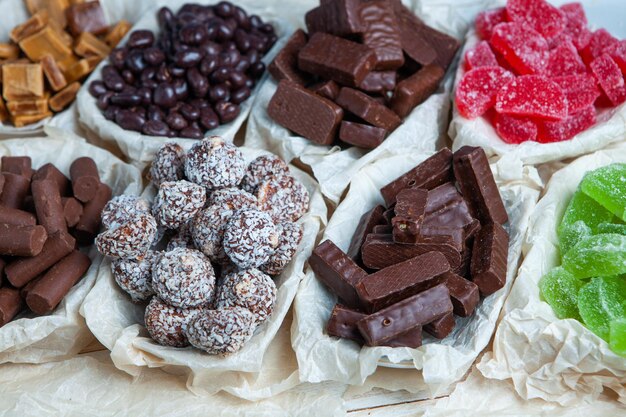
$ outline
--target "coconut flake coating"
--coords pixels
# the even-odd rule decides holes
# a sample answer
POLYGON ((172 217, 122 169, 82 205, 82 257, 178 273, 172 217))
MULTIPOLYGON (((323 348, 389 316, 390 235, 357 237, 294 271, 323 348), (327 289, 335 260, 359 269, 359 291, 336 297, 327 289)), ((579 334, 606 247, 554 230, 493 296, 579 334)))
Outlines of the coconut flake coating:
POLYGON ((250 193, 254 194, 260 184, 274 176, 278 177, 291 174, 290 173, 288 166, 282 159, 275 155, 262 155, 251 162, 248 166, 244 177, 241 183, 241 188, 250 193))
POLYGON ((230 274, 225 277, 219 289, 216 301, 217 309, 223 309, 233 307, 240 307, 248 309, 254 316, 255 320, 255 325, 259 325, 265 321, 271 316, 276 298, 277 289, 273 280, 267 275, 257 269, 252 268, 247 270, 230 274))
POLYGON ((291 261, 297 250, 301 241, 303 233, 302 226, 296 223, 290 222, 286 222, 275 225, 279 234, 279 241, 275 251, 266 263, 260 266, 259 269, 269 275, 279 275, 291 261))
POLYGON ((167 245, 166 250, 168 252, 178 248, 197 249, 193 241, 191 233, 191 225, 192 221, 191 219, 179 228, 177 232, 169 241, 167 245))
POLYGON ((307 190, 301 183, 291 176, 282 176, 280 177, 273 177, 261 184, 258 188, 256 194, 260 209, 266 211, 271 215, 275 222, 295 222, 307 212, 309 204, 309 195, 307 190))
POLYGON ((243 177, 246 169, 245 161, 241 152, 234 144, 225 141, 219 137, 210 137, 194 144, 187 154, 185 162, 185 174, 188 180, 205 187, 210 190, 237 186, 243 177))
POLYGON ((165 302, 176 307, 187 308, 207 305, 212 301, 215 285, 215 276, 213 268, 209 260, 200 251, 189 249, 179 248, 169 252, 165 253, 153 269, 152 284, 157 295, 165 302))
POLYGON ((112 261, 112 273, 116 282, 124 291, 128 293, 134 302, 140 302, 148 300, 154 293, 152 286, 152 273, 153 267, 160 258, 159 252, 148 251, 145 257, 140 260, 136 260, 116 259, 112 261))
POLYGON ((201 251, 213 261, 223 260, 224 255, 223 250, 223 239, 225 230, 229 220, 234 213, 234 211, 228 209, 224 206, 218 205, 213 205, 198 213, 191 222, 191 233, 193 241, 197 249, 201 251))
POLYGON ((177 229, 192 218, 203 208, 206 201, 206 190, 201 186, 184 180, 173 182, 165 182, 161 184, 155 202, 153 209, 154 215, 160 225, 169 229, 177 229))
POLYGON ((221 205, 229 209, 234 211, 246 208, 251 208, 258 209, 258 203, 255 196, 239 188, 232 187, 230 188, 225 188, 216 190, 208 197, 208 205, 221 205))
POLYGON ((113 198, 106 204, 101 214, 102 224, 107 228, 114 228, 122 225, 134 217, 141 213, 150 213, 150 203, 141 197, 129 195, 121 195, 113 198))
POLYGON ((146 308, 144 317, 145 321, 145 325, 152 339, 160 345, 176 347, 184 347, 190 345, 183 330, 184 326, 195 316, 204 310, 200 308, 179 308, 168 305, 157 297, 153 297, 146 308))
POLYGON ((176 143, 168 142, 159 149, 153 160, 149 174, 150 180, 158 187, 164 182, 178 181, 184 179, 184 170, 185 152, 181 146, 176 143))
POLYGON ((211 354, 221 354, 225 355, 234 353, 240 350, 252 336, 255 328, 254 321, 254 315, 246 309, 237 307, 220 310, 209 310, 195 315, 187 324, 184 329, 184 332, 191 344, 197 348, 204 350, 211 354))
POLYGON ((230 219, 226 227, 223 244, 225 252, 234 264, 242 269, 255 268, 265 263, 273 253, 278 243, 278 234, 274 223, 269 214, 258 210, 250 209, 237 211, 230 219))
POLYGON ((95 244, 100 253, 111 258, 132 259, 140 259, 144 257, 152 245, 157 234, 157 225, 156 221, 152 215, 148 213, 138 213, 136 216, 120 226, 104 231, 96 237, 95 244))

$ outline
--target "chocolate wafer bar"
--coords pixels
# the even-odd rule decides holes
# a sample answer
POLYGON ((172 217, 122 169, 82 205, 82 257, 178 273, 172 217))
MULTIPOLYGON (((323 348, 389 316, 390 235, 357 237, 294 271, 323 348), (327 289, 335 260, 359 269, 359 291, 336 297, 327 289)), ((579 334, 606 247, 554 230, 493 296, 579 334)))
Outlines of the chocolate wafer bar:
POLYGON ((452 272, 450 272, 445 275, 445 283, 449 291, 455 314, 461 317, 467 317, 473 314, 475 308, 480 300, 480 296, 478 287, 475 283, 464 278, 452 272))
POLYGON ((341 89, 336 101, 339 106, 369 123, 374 126, 385 129, 389 131, 394 130, 402 123, 401 119, 391 110, 363 92, 351 88, 345 87, 341 89))
POLYGON ((416 188, 402 190, 398 195, 395 210, 395 216, 392 220, 393 230, 393 238, 396 243, 405 243, 414 244, 418 242, 420 229, 424 218, 427 200, 429 193, 427 190, 416 188))
POLYGON ((297 29, 291 36, 283 48, 269 65, 268 70, 275 80, 278 81, 285 79, 303 86, 309 81, 310 77, 298 69, 298 54, 307 41, 307 36, 302 29, 297 29))
POLYGON ((362 215, 358 225, 354 233, 347 253, 350 258, 359 263, 361 259, 361 248, 367 237, 373 230, 375 226, 385 222, 383 215, 385 208, 381 205, 377 205, 376 207, 362 215))
POLYGON ((482 296, 487 296, 504 287, 506 280, 507 265, 509 241, 509 236, 502 226, 496 223, 491 223, 482 227, 475 237, 471 266, 471 272, 472 280, 478 287, 482 296))

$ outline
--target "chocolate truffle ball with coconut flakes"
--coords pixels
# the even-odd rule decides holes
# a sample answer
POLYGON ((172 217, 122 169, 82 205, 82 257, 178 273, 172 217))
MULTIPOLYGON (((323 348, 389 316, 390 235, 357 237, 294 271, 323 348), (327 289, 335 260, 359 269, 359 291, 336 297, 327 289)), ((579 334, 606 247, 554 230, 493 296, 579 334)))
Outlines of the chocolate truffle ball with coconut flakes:
POLYGON ((211 193, 208 199, 208 205, 223 205, 231 210, 238 210, 246 208, 251 208, 258 209, 258 203, 255 196, 239 188, 232 187, 230 188, 218 189, 211 193))
POLYGON ((233 273, 226 275, 221 284, 216 299, 216 305, 217 309, 223 309, 233 307, 240 307, 245 308, 253 314, 257 326, 267 320, 272 313, 276 297, 277 289, 275 284, 269 276, 257 269, 253 268, 233 273))
POLYGON ((213 298, 215 285, 215 276, 213 268, 208 258, 199 251, 190 249, 179 248, 164 254, 153 270, 152 284, 156 294, 166 303, 173 306, 183 308, 196 307, 209 304, 213 298))
POLYGON ((184 179, 184 170, 185 152, 181 146, 176 143, 170 142, 164 145, 156 154, 151 166, 149 174, 151 182, 155 184, 157 187, 164 182, 178 181, 184 179))
POLYGON ((114 228, 106 230, 96 237, 95 243, 97 248, 102 255, 117 259, 141 259, 148 251, 154 242, 157 232, 157 225, 156 221, 152 215, 148 213, 138 213, 123 224, 114 228))
POLYGON ((204 187, 184 180, 173 182, 165 182, 160 185, 158 193, 153 206, 153 213, 159 225, 168 229, 177 229, 190 220, 204 207, 206 200, 206 191, 204 187))
POLYGON ((303 235, 303 230, 301 225, 292 222, 278 223, 276 226, 279 238, 278 245, 268 261, 259 267, 260 270, 270 275, 277 275, 281 273, 290 262, 297 251, 303 235))
POLYGON ((191 219, 179 228, 177 232, 169 241, 167 245, 166 250, 168 252, 178 248, 197 249, 193 241, 191 233, 191 227, 192 221, 191 219))
POLYGON ((262 155, 253 160, 248 166, 244 177, 241 183, 241 188, 246 191, 253 194, 255 193, 259 185, 273 176, 279 177, 285 175, 289 175, 289 169, 286 163, 282 159, 275 155, 262 155))
POLYGON ((233 144, 225 141, 219 137, 210 137, 194 144, 187 153, 185 163, 185 174, 188 180, 205 187, 210 190, 237 186, 241 181, 245 173, 246 163, 240 150, 233 144))
POLYGON ((121 195, 113 198, 106 204, 101 214, 102 223, 105 228, 115 228, 127 222, 138 214, 145 213, 150 213, 150 203, 141 197, 129 195, 121 195))
POLYGON ((240 350, 248 340, 252 337, 255 327, 254 320, 254 316, 249 310, 239 307, 235 307, 219 310, 209 310, 195 315, 184 327, 184 332, 188 340, 193 346, 206 351, 211 354, 220 354, 225 355, 234 353, 240 350))
POLYGON ((270 213, 275 222, 292 222, 297 220, 307 212, 309 205, 309 194, 305 187, 298 181, 294 177, 284 175, 279 177, 272 177, 260 184, 257 189, 256 194, 260 209, 270 213))
POLYGON ((219 259, 223 259, 223 239, 225 230, 229 220, 234 212, 220 205, 213 205, 199 212, 192 221, 191 226, 191 234, 195 247, 215 262, 219 259))
POLYGON ((223 243, 225 252, 234 264, 243 269, 258 267, 268 261, 269 257, 273 254, 278 242, 279 237, 274 223, 269 214, 258 210, 250 209, 240 210, 231 217, 225 229, 223 243))
POLYGON ((117 284, 128 294, 134 302, 140 302, 147 301, 154 293, 152 285, 152 276, 153 266, 157 263, 160 258, 160 254, 153 251, 148 251, 146 255, 140 260, 117 259, 112 261, 112 273, 117 284))
POLYGON ((178 308, 167 304, 157 297, 153 297, 146 308, 144 317, 146 327, 152 339, 162 346, 183 347, 190 345, 183 330, 184 326, 195 316, 204 310, 201 308, 178 308))

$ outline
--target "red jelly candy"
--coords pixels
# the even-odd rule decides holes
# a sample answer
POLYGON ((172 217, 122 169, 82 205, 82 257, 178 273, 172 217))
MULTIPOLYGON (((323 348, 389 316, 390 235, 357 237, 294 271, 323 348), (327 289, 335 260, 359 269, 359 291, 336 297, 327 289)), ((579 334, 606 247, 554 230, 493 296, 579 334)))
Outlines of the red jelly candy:
POLYGON ((484 11, 478 14, 476 18, 476 31, 478 36, 483 40, 487 40, 491 39, 492 34, 494 27, 500 23, 506 22, 506 10, 502 7, 498 8, 484 11))
POLYGON ((466 70, 470 70, 474 68, 485 66, 499 66, 496 58, 487 41, 481 41, 472 49, 467 52, 465 56, 465 66, 466 70))
POLYGON ((588 65, 596 58, 603 54, 603 53, 614 49, 619 44, 619 40, 613 37, 609 32, 604 29, 599 29, 592 33, 588 44, 579 52, 584 62, 588 65))
POLYGON ((626 101, 626 88, 624 78, 619 67, 615 62, 608 54, 604 53, 592 61, 590 65, 591 70, 598 82, 601 88, 614 106, 616 106, 626 101))
POLYGON ((563 33, 568 35, 578 50, 582 49, 590 40, 591 33, 587 27, 587 18, 583 6, 579 3, 569 3, 561 6, 560 10, 565 14, 567 23, 563 33))
POLYGON ((554 37, 564 30, 566 23, 565 15, 562 11, 551 5, 544 0, 508 0, 506 7, 507 16, 509 21, 514 22, 518 22, 524 25, 527 25, 534 29, 546 38, 554 37))
POLYGON ((455 101, 460 114, 464 117, 469 119, 473 119, 482 115, 494 105, 496 96, 503 86, 507 84, 514 79, 514 75, 500 67, 479 67, 466 73, 461 80, 457 88, 455 96, 455 101))
POLYGON ((612 48, 610 50, 609 54, 620 68, 623 74, 626 74, 626 40, 622 40, 612 48))
POLYGON ((568 113, 568 107, 566 98, 562 89, 554 82, 547 77, 531 75, 518 77, 514 80, 502 88, 497 95, 495 107, 497 112, 517 116, 525 116, 550 120, 560 120, 566 117, 568 113))
POLYGON ((573 114, 593 105, 595 101, 600 95, 600 91, 597 86, 597 81, 591 74, 573 74, 557 77, 553 77, 552 80, 560 86, 565 94, 568 104, 568 113, 573 114))
POLYGON ((538 129, 536 123, 529 118, 521 118, 498 113, 495 118, 495 127, 498 134, 504 142, 515 144, 519 144, 526 141, 534 141, 537 139, 538 129))
POLYGON ((495 27, 491 40, 491 46, 502 55, 515 71, 522 75, 527 74, 543 73, 547 63, 548 51, 548 44, 544 37, 532 29, 521 23, 501 23, 495 27))
POLYGON ((589 106, 578 112, 573 114, 562 120, 553 122, 545 121, 539 123, 539 132, 537 141, 542 143, 557 142, 567 140, 572 138, 578 134, 592 126, 596 121, 596 112, 594 106, 589 106))
POLYGON ((566 74, 586 73, 587 69, 578 52, 571 41, 567 41, 550 51, 546 72, 547 76, 558 76, 566 74))
POLYGON ((568 42, 572 42, 572 37, 564 32, 561 32, 560 34, 555 37, 548 39, 547 40, 550 51, 551 50, 556 48, 564 43, 568 42))

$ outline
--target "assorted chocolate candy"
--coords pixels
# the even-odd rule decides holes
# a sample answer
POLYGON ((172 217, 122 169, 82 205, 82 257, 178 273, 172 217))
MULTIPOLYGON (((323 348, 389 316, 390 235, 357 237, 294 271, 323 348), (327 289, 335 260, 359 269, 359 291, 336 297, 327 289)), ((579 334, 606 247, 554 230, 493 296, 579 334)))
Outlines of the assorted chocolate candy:
POLYGON ((386 206, 378 205, 362 216, 346 254, 327 239, 315 249, 309 263, 316 275, 339 299, 327 324, 327 334, 347 338, 369 346, 416 347, 422 345, 422 330, 441 340, 449 334, 455 327, 454 315, 465 317, 472 315, 482 295, 487 297, 505 286, 506 279, 509 237, 502 225, 509 220, 484 152, 481 148, 465 147, 454 153, 445 148, 381 189, 386 206))
POLYGON ((0 58, 2 94, 0 101, 0 122, 4 123, 9 122, 18 128, 37 122, 65 109, 73 102, 84 78, 93 71, 100 61, 104 59, 130 29, 130 23, 123 20, 112 26, 107 23, 103 9, 98 1, 82 2, 69 2, 65 0, 24 0, 25 5, 32 17, 10 30, 10 43, 0 43, 0 58))
POLYGON ((146 135, 201 139, 209 131, 234 120, 240 114, 240 105, 250 97, 252 89, 265 71, 265 65, 261 60, 277 40, 274 27, 255 15, 249 15, 240 7, 224 1, 211 6, 184 4, 175 15, 167 6, 158 11, 160 31, 157 35, 148 30, 134 30, 125 45, 112 51, 108 64, 102 70, 102 80, 92 81, 89 90, 107 119, 113 121, 124 129, 141 132, 146 135))
POLYGON ((112 272, 117 283, 136 302, 149 302, 145 312, 145 324, 153 340, 162 345, 180 347, 190 344, 211 354, 229 354, 238 351, 252 336, 256 328, 271 316, 278 289, 270 276, 278 275, 287 267, 297 250, 303 234, 302 226, 296 222, 308 211, 309 195, 304 186, 291 176, 288 166, 278 157, 271 155, 260 156, 247 165, 240 150, 217 136, 197 142, 187 153, 178 144, 168 143, 156 154, 149 175, 158 192, 152 205, 140 197, 122 196, 113 199, 105 208, 101 218, 107 230, 97 237, 96 244, 101 253, 112 258, 112 272))
POLYGON ((101 222, 100 214, 112 195, 111 188, 100 181, 97 166, 91 158, 85 157, 75 160, 70 167, 70 179, 52 164, 47 164, 35 170, 31 166, 31 157, 5 156, 1 159, 0 191, 0 327, 6 324, 27 307, 33 314, 42 315, 51 313, 71 289, 85 274, 91 265, 91 259, 77 248, 90 246, 99 230, 101 222))
POLYGON ((626 88, 623 81, 626 70, 626 41, 619 41, 602 28, 591 32, 581 3, 568 3, 558 8, 543 0, 508 0, 506 7, 481 12, 476 21, 476 31, 481 40, 475 47, 466 53, 464 63, 466 71, 457 87, 455 101, 460 115, 471 120, 482 116, 491 122, 500 138, 507 143, 517 144, 527 141, 547 143, 567 140, 596 124, 598 110, 617 106, 626 101, 626 88))
POLYGON ((305 18, 308 33, 297 29, 269 66, 270 74, 280 83, 268 107, 268 114, 276 123, 318 144, 331 145, 338 140, 343 143, 368 149, 376 148, 401 124, 404 117, 436 91, 459 46, 458 41, 427 26, 399 1, 389 0, 368 1, 362 0, 328 0, 308 12, 305 18))

